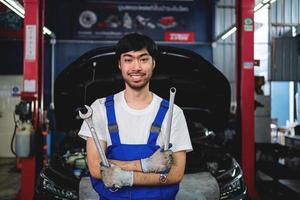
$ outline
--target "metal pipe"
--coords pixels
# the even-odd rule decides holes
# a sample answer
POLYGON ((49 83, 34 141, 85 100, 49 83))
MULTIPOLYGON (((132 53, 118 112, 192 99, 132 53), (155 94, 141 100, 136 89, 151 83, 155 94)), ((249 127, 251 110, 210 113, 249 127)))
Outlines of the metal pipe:
POLYGON ((173 113, 174 101, 176 92, 176 88, 175 87, 171 87, 173 88, 170 88, 170 92, 169 105, 167 122, 166 133, 164 148, 164 150, 165 150, 169 149, 170 137, 171 133, 171 129, 173 113))
POLYGON ((53 109, 54 109, 54 88, 55 72, 55 47, 56 41, 55 37, 56 36, 52 37, 50 41, 51 47, 51 97, 50 108, 53 109))

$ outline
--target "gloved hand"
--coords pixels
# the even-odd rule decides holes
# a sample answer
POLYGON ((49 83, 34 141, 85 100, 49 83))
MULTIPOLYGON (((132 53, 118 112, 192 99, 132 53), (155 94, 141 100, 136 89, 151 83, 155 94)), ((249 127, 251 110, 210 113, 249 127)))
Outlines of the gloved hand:
POLYGON ((154 154, 147 158, 139 160, 141 161, 141 167, 143 172, 148 172, 146 173, 153 172, 155 173, 160 172, 164 172, 169 170, 170 169, 173 162, 172 155, 172 151, 170 150, 166 150, 166 151, 161 148, 162 149, 158 149, 154 154))
POLYGON ((111 167, 107 167, 101 164, 100 163, 101 167, 100 166, 102 180, 106 187, 111 188, 118 189, 116 188, 121 188, 125 186, 132 186, 133 184, 133 171, 127 171, 123 170, 119 167, 111 164, 111 167))

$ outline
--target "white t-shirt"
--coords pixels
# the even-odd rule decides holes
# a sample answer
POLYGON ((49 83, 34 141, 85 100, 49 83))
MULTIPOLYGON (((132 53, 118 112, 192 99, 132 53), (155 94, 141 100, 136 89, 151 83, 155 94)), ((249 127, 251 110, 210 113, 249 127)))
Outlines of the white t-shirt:
MULTIPOLYGON (((124 97, 124 90, 114 95, 114 104, 116 119, 119 130, 119 135, 121 144, 146 144, 148 140, 151 126, 159 109, 162 98, 154 94, 151 102, 145 109, 133 109, 128 106, 124 97)), ((174 152, 184 150, 188 152, 193 150, 192 147, 187 125, 185 117, 181 108, 174 104, 173 113, 170 141, 173 145, 171 149, 174 152)), ((99 139, 107 142, 107 146, 112 145, 108 130, 105 103, 105 98, 101 98, 93 102, 91 106, 93 113, 93 122, 99 139)), ((162 147, 165 136, 166 124, 168 114, 167 112, 162 124, 161 131, 157 139, 157 145, 162 147)), ((84 121, 79 132, 79 136, 85 139, 92 136, 87 124, 84 121)))

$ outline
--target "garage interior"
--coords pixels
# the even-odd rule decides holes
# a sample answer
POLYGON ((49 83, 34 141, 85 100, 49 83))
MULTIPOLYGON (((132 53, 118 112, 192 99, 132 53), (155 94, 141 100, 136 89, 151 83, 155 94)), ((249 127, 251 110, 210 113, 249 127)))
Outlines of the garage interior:
POLYGON ((96 99, 120 90, 121 82, 113 55, 116 42, 124 35, 131 32, 143 33, 153 38, 158 44, 161 55, 158 61, 159 69, 153 77, 152 91, 168 99, 168 89, 175 85, 179 93, 174 102, 182 107, 186 116, 194 150, 188 154, 186 172, 177 199, 197 199, 197 189, 198 171, 208 171, 214 175, 218 181, 221 190, 220 199, 256 199, 267 200, 300 199, 300 0, 169 0, 165 1, 67 0, 0 0, 0 99, 0 199, 6 200, 55 199, 89 199, 97 199, 89 183, 89 174, 85 158, 85 141, 77 136, 82 121, 78 116, 78 111, 84 104, 90 104, 96 99), (229 181, 224 178, 228 173, 233 179, 229 181))

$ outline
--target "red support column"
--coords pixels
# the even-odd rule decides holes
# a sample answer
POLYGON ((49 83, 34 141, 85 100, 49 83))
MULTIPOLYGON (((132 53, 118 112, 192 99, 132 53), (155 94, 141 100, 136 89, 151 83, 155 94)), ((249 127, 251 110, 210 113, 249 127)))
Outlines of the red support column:
MULTIPOLYGON (((43 56, 44 52, 43 43, 43 15, 44 15, 43 10, 43 0, 24 0, 25 17, 24 20, 24 43, 23 78, 23 91, 21 94, 21 99, 28 102, 31 102, 33 114, 33 118, 32 120, 33 126, 36 131, 35 134, 39 134, 38 128, 42 118, 43 108, 42 109, 43 91, 43 56)), ((21 158, 21 188, 17 199, 26 200, 32 200, 34 196, 34 192, 36 176, 36 169, 38 145, 38 141, 35 136, 35 149, 34 155, 28 158, 21 158)))
POLYGON ((236 90, 238 109, 238 113, 241 124, 240 123, 241 139, 241 162, 245 180, 251 199, 255 199, 255 170, 254 166, 255 162, 254 135, 254 9, 254 0, 236 0, 236 22, 237 26, 236 43, 236 76, 237 90, 236 90))

